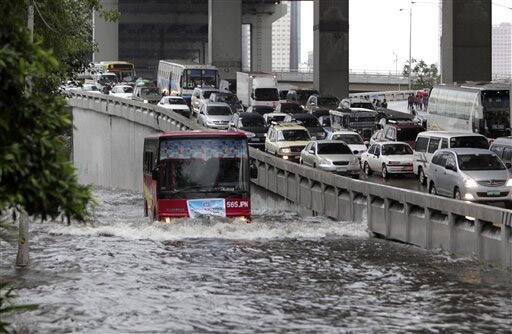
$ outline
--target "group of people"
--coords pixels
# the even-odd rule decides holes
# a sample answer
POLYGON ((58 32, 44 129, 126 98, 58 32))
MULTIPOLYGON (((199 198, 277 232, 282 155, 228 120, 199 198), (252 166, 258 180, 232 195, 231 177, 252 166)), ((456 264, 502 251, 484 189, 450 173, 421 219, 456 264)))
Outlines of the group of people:
POLYGON ((428 101, 429 95, 427 91, 418 91, 415 96, 412 92, 408 98, 408 109, 412 112, 414 112, 418 110, 427 110, 428 105, 428 101))
POLYGON ((381 101, 378 99, 373 99, 372 104, 373 104, 375 108, 382 108, 387 109, 388 105, 386 98, 381 101))

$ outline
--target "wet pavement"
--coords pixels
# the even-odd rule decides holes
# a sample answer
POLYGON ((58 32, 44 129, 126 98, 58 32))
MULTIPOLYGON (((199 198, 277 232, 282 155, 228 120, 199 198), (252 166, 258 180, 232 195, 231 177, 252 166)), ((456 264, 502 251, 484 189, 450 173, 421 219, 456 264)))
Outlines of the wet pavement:
POLYGON ((3 244, 0 266, 2 278, 15 278, 19 286, 19 303, 39 303, 39 309, 14 317, 15 329, 38 333, 140 333, 199 332, 238 333, 261 332, 332 332, 369 333, 437 332, 509 333, 512 325, 512 283, 510 272, 482 266, 472 259, 454 259, 442 253, 427 251, 411 246, 368 237, 365 224, 337 222, 319 217, 304 218, 282 209, 254 207, 254 223, 212 221, 208 220, 182 221, 172 224, 149 223, 142 215, 142 198, 140 194, 97 188, 98 205, 92 225, 67 225, 52 222, 32 224, 31 267, 22 271, 13 270, 14 250, 3 244))

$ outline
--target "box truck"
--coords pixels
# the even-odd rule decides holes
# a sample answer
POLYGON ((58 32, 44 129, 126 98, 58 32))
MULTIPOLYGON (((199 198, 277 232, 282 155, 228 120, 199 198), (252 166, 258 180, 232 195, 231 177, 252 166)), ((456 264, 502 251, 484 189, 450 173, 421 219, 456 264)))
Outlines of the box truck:
POLYGON ((254 106, 270 106, 274 108, 279 104, 279 97, 276 78, 273 74, 261 72, 237 72, 237 94, 238 98, 245 107, 254 106))

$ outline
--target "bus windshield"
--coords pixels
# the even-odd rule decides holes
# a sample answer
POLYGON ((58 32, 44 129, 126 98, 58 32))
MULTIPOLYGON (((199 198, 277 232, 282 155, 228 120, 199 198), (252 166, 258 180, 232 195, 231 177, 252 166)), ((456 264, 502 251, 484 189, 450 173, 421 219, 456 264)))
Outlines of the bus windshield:
POLYGON ((248 156, 246 143, 243 139, 210 138, 198 139, 170 139, 162 142, 160 148, 159 175, 158 184, 161 196, 169 198, 177 194, 187 196, 192 193, 208 193, 249 191, 248 173, 246 169, 248 156))
POLYGON ((509 91, 503 90, 499 91, 482 91, 482 102, 484 109, 484 122, 483 126, 484 128, 482 133, 492 138, 510 135, 510 114, 509 103, 510 105, 509 91))
POLYGON ((206 70, 200 69, 188 69, 186 75, 187 73, 187 81, 185 85, 187 88, 192 89, 198 86, 218 87, 218 71, 211 69, 206 70))

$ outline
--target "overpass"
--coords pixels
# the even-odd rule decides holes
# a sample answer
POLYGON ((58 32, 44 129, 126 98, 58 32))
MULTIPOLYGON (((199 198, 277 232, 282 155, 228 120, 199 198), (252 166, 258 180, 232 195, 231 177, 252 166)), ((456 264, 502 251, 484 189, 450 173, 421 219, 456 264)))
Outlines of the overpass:
MULTIPOLYGON (((94 37, 99 47, 99 52, 95 54, 95 60, 119 59, 132 60, 139 66, 155 68, 159 59, 175 57, 193 59, 220 67, 224 79, 234 79, 242 64, 242 24, 250 25, 251 70, 270 72, 272 53, 272 23, 285 14, 286 7, 277 0, 156 0, 149 2, 141 0, 101 0, 106 8, 120 9, 121 19, 117 24, 105 23, 98 15, 94 15, 94 37)), ((491 81, 491 34, 492 16, 491 0, 466 1, 460 0, 442 0, 441 72, 444 82, 491 81)), ((349 91, 349 0, 314 0, 314 63, 313 86, 324 95, 347 96, 349 91)), ((154 76, 155 70, 149 73, 154 76)))
MULTIPOLYGON (((404 242, 428 249, 438 249, 462 256, 475 256, 483 261, 508 268, 512 268, 512 211, 504 209, 443 198, 415 191, 346 178, 286 161, 251 148, 250 157, 259 169, 258 178, 253 182, 272 196, 277 196, 310 214, 326 216, 337 220, 356 221, 366 223, 369 231, 380 237, 404 242)), ((76 93, 67 98, 73 114, 73 159, 81 182, 94 185, 142 191, 142 156, 143 138, 150 133, 175 130, 191 130, 200 128, 196 122, 171 112, 160 110, 155 106, 125 99, 88 93, 76 93)))

